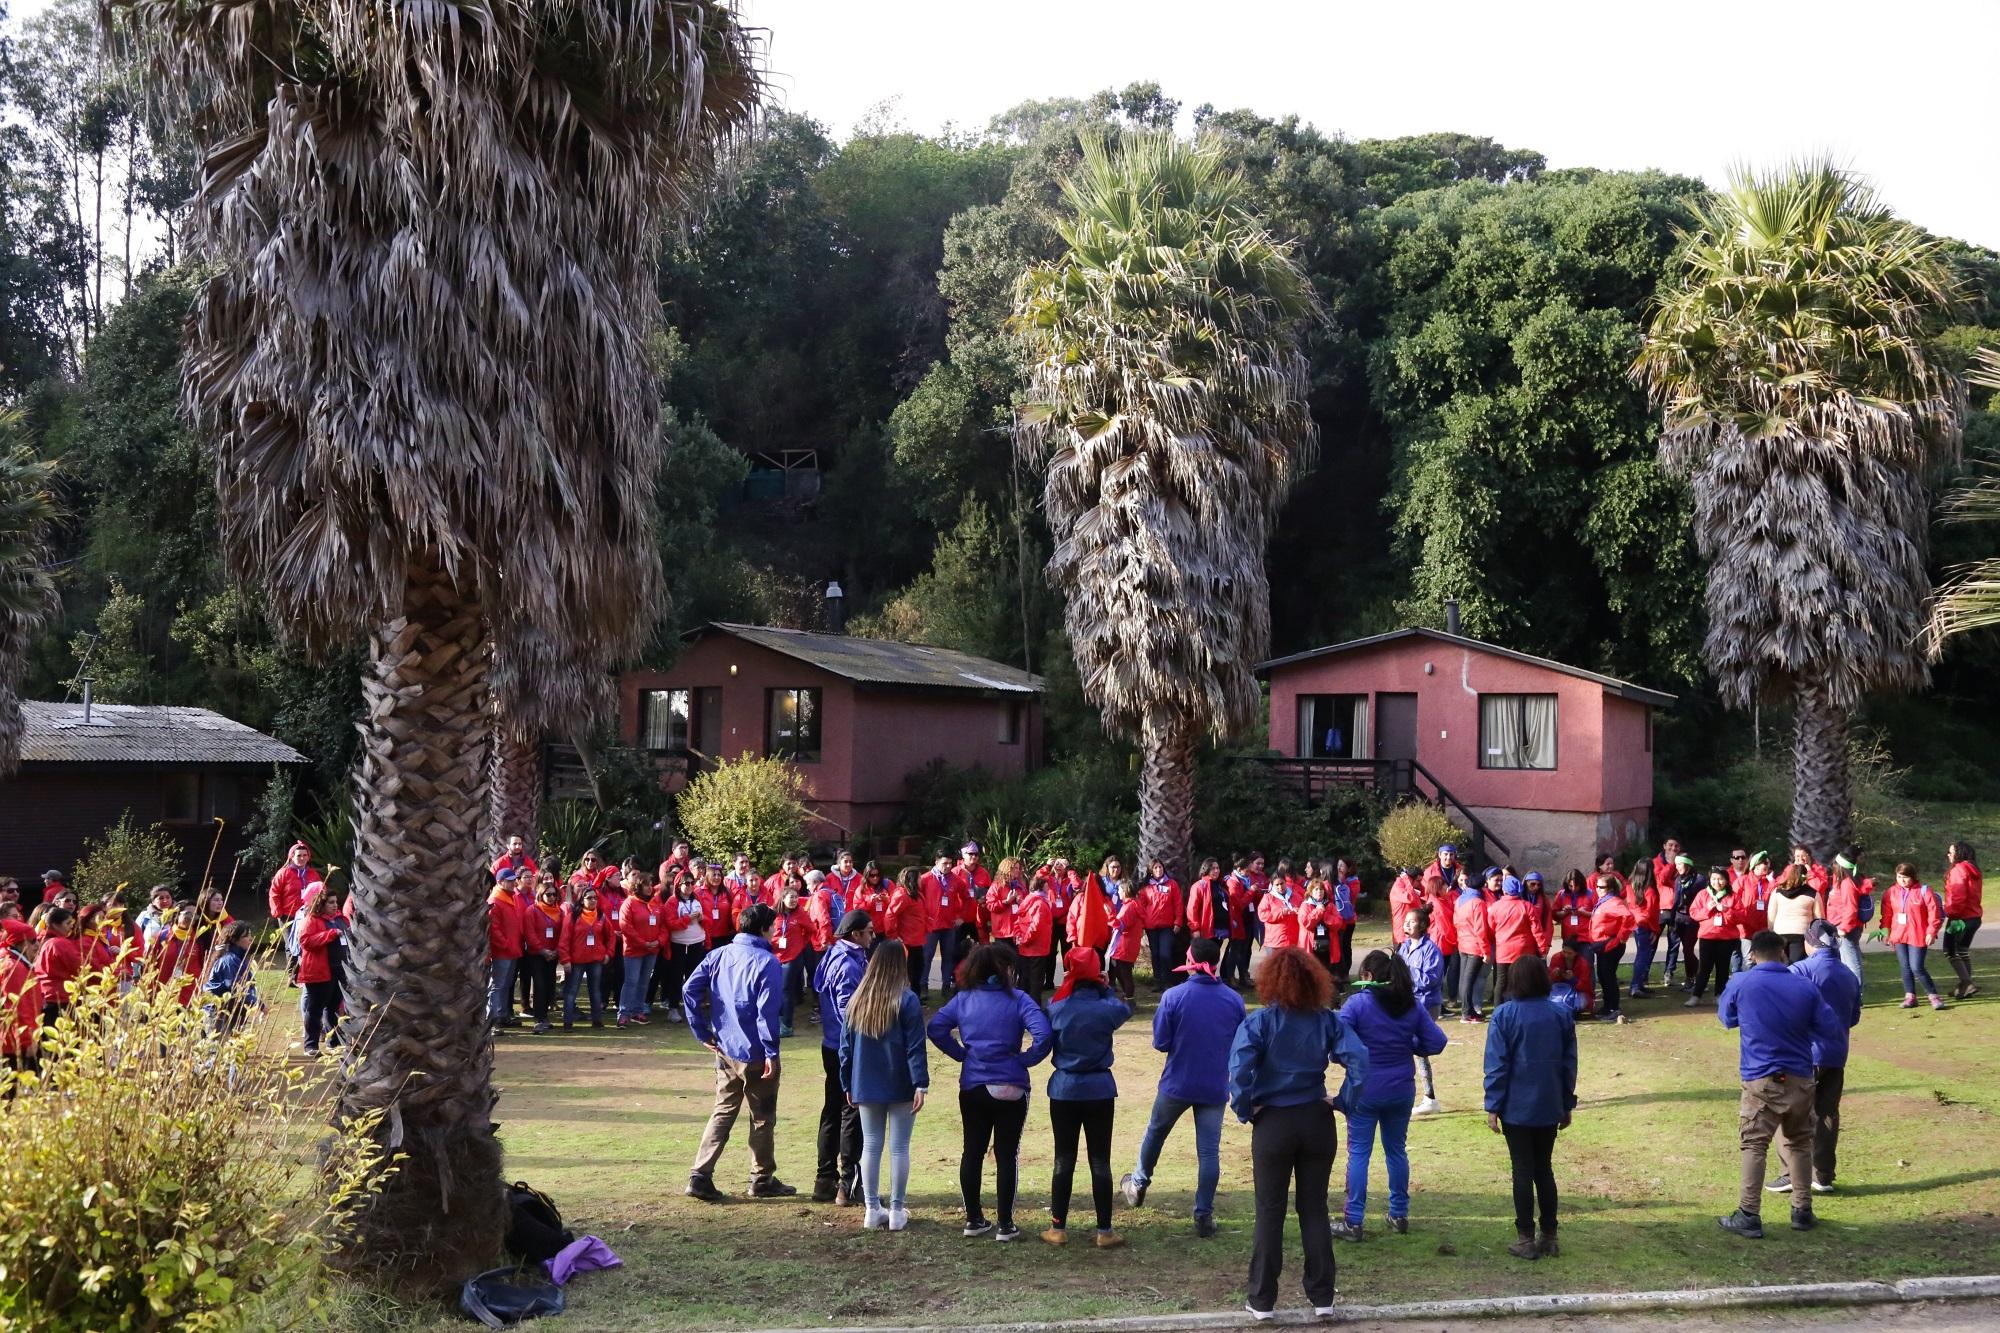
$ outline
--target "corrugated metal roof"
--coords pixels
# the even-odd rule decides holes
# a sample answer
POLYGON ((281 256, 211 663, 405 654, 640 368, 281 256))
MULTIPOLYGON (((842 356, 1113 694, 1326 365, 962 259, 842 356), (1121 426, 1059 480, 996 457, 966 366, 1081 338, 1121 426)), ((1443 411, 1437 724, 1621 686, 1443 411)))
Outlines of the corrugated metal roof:
POLYGON ((250 727, 204 708, 93 703, 87 723, 81 702, 23 701, 24 733, 21 756, 24 762, 58 763, 231 764, 303 763, 305 758, 293 748, 250 727))
POLYGON ((808 663, 855 682, 873 685, 896 685, 1036 695, 1044 689, 1043 678, 980 656, 948 649, 883 640, 714 621, 709 627, 808 663))
POLYGON ((1670 707, 1677 702, 1677 696, 1630 683, 1614 677, 1503 647, 1425 627, 1411 627, 1302 652, 1258 663, 1254 669, 1260 677, 1275 668, 1326 656, 1370 647, 1414 636, 1426 637, 1443 643, 1484 652, 1595 682, 1623 698, 1661 708, 1670 707))

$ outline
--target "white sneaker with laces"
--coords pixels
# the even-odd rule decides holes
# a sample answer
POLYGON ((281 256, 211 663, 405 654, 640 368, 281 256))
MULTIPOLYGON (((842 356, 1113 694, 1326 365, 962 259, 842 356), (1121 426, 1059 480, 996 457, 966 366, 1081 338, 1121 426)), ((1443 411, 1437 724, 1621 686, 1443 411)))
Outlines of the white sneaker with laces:
POLYGON ((863 1222, 864 1229, 877 1230, 886 1228, 890 1220, 890 1214, 885 1210, 872 1204, 867 1206, 863 1222))
POLYGON ((908 1224, 909 1216, 907 1208, 899 1204, 891 1204, 888 1213, 888 1229, 893 1232, 899 1232, 905 1230, 908 1224))
POLYGON ((1315 1317, 1321 1319, 1330 1319, 1334 1317, 1336 1312, 1334 1307, 1329 1305, 1327 1306, 1315 1306, 1313 1312, 1315 1317))
POLYGON ((1259 1322, 1266 1322, 1272 1320, 1274 1316, 1275 1311, 1261 1311, 1246 1303, 1245 1310, 1249 1313, 1259 1322))
POLYGON ((1436 1114, 1442 1110, 1437 1098, 1430 1096, 1426 1096, 1419 1101, 1413 1109, 1413 1114, 1418 1115, 1436 1114))

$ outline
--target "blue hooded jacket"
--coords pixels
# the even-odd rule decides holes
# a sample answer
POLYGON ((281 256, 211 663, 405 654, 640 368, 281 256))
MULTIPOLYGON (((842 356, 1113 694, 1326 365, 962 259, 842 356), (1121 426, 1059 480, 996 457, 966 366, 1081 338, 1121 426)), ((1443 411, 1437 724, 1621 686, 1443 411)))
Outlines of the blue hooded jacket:
POLYGON ((904 992, 896 1021, 882 1036, 866 1036, 849 1027, 843 1027, 839 1049, 839 1071, 842 1089, 856 1104, 879 1103, 897 1104, 910 1101, 916 1089, 930 1086, 921 999, 912 991, 904 992))
POLYGON ((1442 953, 1428 935, 1406 939, 1397 951, 1410 971, 1417 998, 1418 1004, 1428 1012, 1439 1011, 1442 1006, 1442 988, 1445 965, 1442 953))
POLYGON ((1335 1010, 1299 1010, 1270 1005, 1251 1014, 1238 1030, 1229 1055, 1230 1103, 1239 1120, 1248 1123, 1258 1108, 1283 1108, 1326 1099, 1326 1069, 1331 1062, 1345 1066, 1349 1086, 1358 1087, 1365 1082, 1370 1063, 1367 1048, 1335 1010))
POLYGON ((1153 1046, 1167 1055, 1157 1089, 1162 1096, 1199 1106, 1224 1104, 1228 1099, 1228 1055, 1247 1010, 1242 996, 1213 976, 1193 971, 1183 984, 1170 988, 1158 1003, 1153 1026, 1153 1046))
POLYGON ((1415 1055, 1433 1056, 1445 1049, 1447 1037, 1420 1002, 1400 1015, 1391 1015, 1373 989, 1364 987, 1352 996, 1340 1010, 1341 1016, 1368 1049, 1367 1073, 1359 1089, 1359 1105, 1410 1105, 1415 1099, 1415 1055))
POLYGON ((726 1057, 744 1065, 777 1058, 779 1021, 783 989, 783 966, 778 962, 769 939, 739 932, 729 945, 708 954, 683 986, 683 1002, 690 1031, 702 1044, 715 1043, 726 1057), (715 1013, 710 1012, 711 995, 715 1001, 715 1013))
POLYGON ((814 980, 814 988, 820 999, 823 1048, 830 1050, 840 1049, 845 1012, 866 970, 868 952, 849 939, 837 940, 819 964, 814 980))
POLYGON ((1555 1126, 1576 1106, 1577 1050, 1574 1014, 1548 998, 1507 1000, 1490 1014, 1485 1047, 1485 1110, 1507 1124, 1529 1127, 1555 1126))
POLYGON ((1849 1030, 1858 1024, 1861 1018, 1862 992, 1860 980, 1841 961, 1836 949, 1822 948, 1811 953, 1803 960, 1790 966, 1791 971, 1811 981, 1828 1007, 1843 1026, 1839 1027, 1837 1037, 1816 1035, 1812 1045, 1813 1062, 1817 1068, 1844 1068, 1849 1054, 1849 1030))
POLYGON ((1098 1100, 1118 1096, 1112 1072, 1114 1032, 1129 1019, 1132 1010, 1106 987, 1080 982, 1069 996, 1051 1006, 1048 1016, 1053 1032, 1052 1071, 1046 1093, 1051 1100, 1098 1100))
POLYGON ((964 1089, 993 1085, 1029 1087, 1028 1068, 1040 1062, 1049 1052, 1053 1034, 1045 1014, 1028 994, 1004 986, 998 977, 990 977, 977 988, 959 992, 931 1018, 927 1030, 930 1040, 948 1057, 962 1064, 960 1087, 964 1089), (1029 1037, 1028 1049, 1022 1050, 1022 1036, 1029 1037))

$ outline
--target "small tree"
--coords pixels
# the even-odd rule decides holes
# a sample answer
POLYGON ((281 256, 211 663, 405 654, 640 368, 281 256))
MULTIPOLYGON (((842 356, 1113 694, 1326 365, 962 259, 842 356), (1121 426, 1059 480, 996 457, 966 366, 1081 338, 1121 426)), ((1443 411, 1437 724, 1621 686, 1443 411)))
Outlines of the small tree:
POLYGON ((1393 870, 1426 865, 1434 856, 1437 848, 1444 844, 1463 845, 1470 839, 1467 832, 1452 823, 1442 810, 1425 802, 1409 802, 1395 808, 1383 818, 1377 830, 1377 844, 1385 862, 1393 870))
POLYGON ((93 902, 116 896, 129 908, 141 907, 153 885, 180 886, 182 845, 156 825, 143 829, 136 826, 128 809, 100 840, 85 839, 83 857, 75 864, 70 882, 82 902, 93 902))
POLYGON ((778 758, 756 758, 747 754, 696 777, 678 797, 677 807, 682 829, 695 849, 707 858, 722 859, 745 850, 761 865, 769 866, 797 847, 809 817, 803 776, 791 765, 778 758))

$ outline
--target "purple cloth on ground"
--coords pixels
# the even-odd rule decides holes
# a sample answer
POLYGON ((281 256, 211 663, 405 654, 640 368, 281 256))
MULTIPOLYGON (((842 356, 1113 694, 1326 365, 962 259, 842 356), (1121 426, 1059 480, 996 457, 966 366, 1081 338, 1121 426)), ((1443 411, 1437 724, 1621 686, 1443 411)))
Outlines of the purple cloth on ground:
POLYGON ((558 1286, 564 1285, 577 1273, 595 1271, 622 1266, 622 1260, 603 1242, 593 1235, 586 1235, 574 1241, 545 1263, 550 1279, 558 1286))

